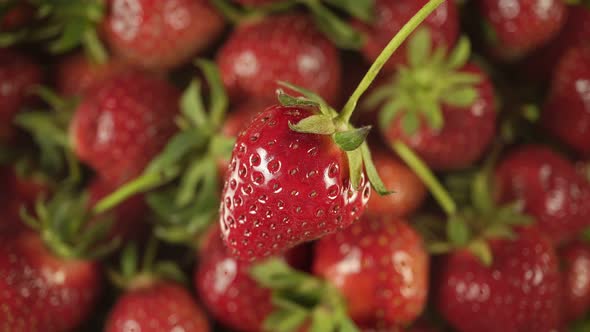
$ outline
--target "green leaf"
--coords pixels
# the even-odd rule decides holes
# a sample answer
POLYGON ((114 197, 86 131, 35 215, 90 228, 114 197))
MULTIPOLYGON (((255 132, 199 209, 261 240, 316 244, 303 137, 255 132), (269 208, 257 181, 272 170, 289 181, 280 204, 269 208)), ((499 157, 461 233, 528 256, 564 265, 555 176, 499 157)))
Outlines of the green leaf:
POLYGON ((203 128, 208 128, 208 119, 203 102, 202 94, 201 83, 198 79, 193 79, 189 86, 184 91, 180 102, 182 114, 189 120, 194 127, 202 129, 203 128))
POLYGON ((250 276, 264 287, 276 290, 279 289, 287 289, 295 287, 302 279, 302 275, 298 272, 290 267, 283 259, 275 258, 271 258, 252 266, 250 270, 250 276))
POLYGON ((443 101, 447 104, 457 107, 470 107, 477 100, 479 95, 477 89, 468 85, 467 87, 453 88, 446 92, 443 96, 443 101))
POLYGON ((372 20, 374 20, 375 16, 374 0, 326 0, 326 4, 327 3, 335 7, 340 9, 354 17, 359 19, 367 23, 371 23, 372 20))
POLYGON ((300 94, 309 100, 314 101, 318 104, 323 105, 321 104, 327 105, 326 101, 320 96, 316 93, 310 90, 300 86, 295 85, 291 83, 284 81, 278 81, 277 83, 281 86, 282 86, 300 94))
POLYGON ((362 153, 360 149, 355 150, 346 152, 347 154, 349 166, 349 174, 352 187, 356 189, 359 189, 361 179, 361 175, 363 171, 363 162, 362 153))
POLYGON ((329 116, 322 114, 318 114, 307 117, 301 120, 296 124, 291 124, 289 121, 289 126, 291 130, 301 133, 305 133, 325 135, 330 135, 335 133, 336 129, 333 119, 329 116))
POLYGON ((434 242, 427 245, 428 252, 434 255, 438 255, 445 254, 450 252, 455 248, 450 243, 446 242, 434 242))
POLYGON ((52 53, 56 54, 60 54, 72 50, 79 45, 83 37, 86 30, 90 28, 88 22, 83 18, 76 18, 71 20, 64 26, 60 38, 50 43, 49 49, 52 53))
POLYGON ((438 100, 433 100, 427 97, 422 98, 424 105, 424 110, 421 111, 428 124, 428 126, 436 131, 440 131, 444 125, 444 120, 442 110, 438 100))
POLYGON ((483 232, 483 237, 486 238, 500 238, 515 239, 516 235, 514 231, 507 225, 498 224, 494 224, 485 228, 483 232))
POLYGON ((334 141, 342 150, 347 151, 351 151, 356 149, 360 147, 360 145, 364 143, 371 129, 371 125, 359 128, 355 128, 345 131, 340 131, 333 134, 334 141))
POLYGON ((126 279, 131 278, 138 272, 139 257, 138 254, 137 246, 135 243, 131 243, 126 245, 121 254, 120 266, 122 276, 126 279))
POLYGON ((311 324, 309 332, 328 332, 335 331, 336 326, 333 315, 324 308, 320 307, 313 311, 311 317, 311 324))
POLYGON ((476 210, 485 214, 491 212, 495 206, 492 196, 491 198, 490 179, 490 169, 486 169, 484 168, 481 172, 476 173, 472 181, 471 190, 471 201, 473 205, 476 210))
POLYGON ((387 195, 395 192, 387 189, 384 184, 374 164, 368 144, 365 141, 361 146, 361 151, 366 174, 374 190, 380 195, 387 195))
POLYGON ((271 332, 289 332, 296 331, 307 319, 310 314, 306 311, 299 311, 279 310, 275 311, 266 318, 263 324, 263 330, 271 332))
POLYGON ((493 262, 493 257, 491 249, 486 241, 482 239, 480 239, 471 242, 468 247, 468 250, 479 259, 482 264, 486 266, 490 266, 493 262))
POLYGON ((378 121, 381 129, 383 130, 387 128, 398 114, 403 110, 405 105, 406 100, 403 98, 392 98, 388 100, 380 111, 378 115, 378 121))
POLYGON ((418 68, 424 64, 427 60, 431 52, 432 46, 432 41, 430 33, 427 28, 421 28, 415 31, 408 41, 407 52, 408 50, 408 60, 411 66, 411 67, 418 68))
MULTIPOLYGON (((202 158, 196 158, 187 169, 181 177, 176 198, 176 204, 179 206, 184 206, 190 203, 195 198, 199 183, 206 178, 217 178, 216 162, 211 157, 204 157, 202 158)), ((208 192, 207 196, 214 196, 218 194, 217 189, 212 192, 208 192)))
POLYGON ((360 32, 356 30, 347 22, 332 12, 318 1, 305 1, 305 3, 311 11, 319 29, 339 48, 348 49, 359 49, 363 44, 363 37, 360 32))
POLYGON ((451 69, 458 69, 464 66, 469 60, 471 52, 471 45, 469 40, 466 36, 462 36, 457 43, 455 47, 452 51, 448 56, 447 62, 447 66, 451 69))
POLYGON ((219 70, 215 63, 209 60, 204 59, 200 59, 196 61, 197 66, 202 70, 207 81, 210 91, 210 99, 209 112, 210 110, 209 120, 215 129, 220 127, 222 123, 229 104, 229 99, 224 87, 219 70))
POLYGON ((308 99, 304 97, 295 97, 290 95, 286 93, 280 88, 277 92, 277 96, 279 101, 282 106, 291 107, 314 107, 319 109, 319 103, 315 101, 308 99))
POLYGON ((163 151, 152 160, 146 168, 143 174, 162 171, 174 166, 178 167, 182 160, 188 157, 192 150, 201 148, 206 143, 206 139, 199 130, 186 130, 178 133, 169 140, 163 151))
POLYGON ((361 331, 349 317, 342 317, 339 323, 339 328, 338 332, 359 332, 361 331))
POLYGON ((176 262, 172 261, 158 261, 154 267, 154 271, 157 276, 163 277, 168 280, 172 280, 182 284, 188 284, 188 280, 182 269, 178 266, 176 262))
POLYGON ((470 239, 470 231, 468 226, 464 219, 460 217, 455 215, 450 217, 447 223, 447 227, 446 231, 450 242, 457 246, 463 246, 467 244, 470 239))
POLYGON ((418 129, 420 125, 420 121, 418 115, 414 112, 405 112, 402 118, 402 123, 401 123, 403 131, 408 135, 413 135, 418 129))

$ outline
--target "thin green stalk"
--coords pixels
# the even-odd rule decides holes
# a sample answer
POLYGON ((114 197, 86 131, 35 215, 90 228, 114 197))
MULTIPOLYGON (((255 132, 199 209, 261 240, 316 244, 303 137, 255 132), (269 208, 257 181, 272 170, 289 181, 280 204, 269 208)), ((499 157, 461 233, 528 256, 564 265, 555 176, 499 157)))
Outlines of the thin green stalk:
POLYGON ((385 64, 399 47, 418 26, 435 10, 446 0, 430 0, 427 4, 422 7, 400 30, 392 39, 377 58, 367 72, 344 106, 338 118, 343 122, 348 123, 353 113, 360 98, 372 83, 382 68, 385 64))
POLYGON ((397 141, 392 144, 393 149, 400 157, 416 174, 423 182, 432 194, 441 207, 448 216, 453 216, 457 210, 456 204, 448 192, 440 183, 428 167, 407 145, 399 141, 397 141))

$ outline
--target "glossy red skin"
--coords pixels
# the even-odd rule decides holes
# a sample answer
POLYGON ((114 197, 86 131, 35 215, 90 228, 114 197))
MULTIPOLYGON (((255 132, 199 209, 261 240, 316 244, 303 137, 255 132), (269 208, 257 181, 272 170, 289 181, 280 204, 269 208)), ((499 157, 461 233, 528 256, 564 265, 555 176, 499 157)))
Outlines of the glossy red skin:
POLYGON ((109 0, 107 16, 104 23, 105 39, 114 53, 121 58, 136 65, 150 69, 169 69, 190 61, 193 56, 207 48, 222 33, 224 26, 224 21, 222 17, 207 0, 175 0, 171 1, 145 0, 109 0))
POLYGON ((0 49, 0 87, 3 91, 0 94, 0 142, 7 140, 14 135, 15 129, 12 123, 15 116, 32 98, 30 89, 36 85, 41 84, 42 78, 42 71, 40 66, 27 56, 18 52, 6 49, 0 49))
MULTIPOLYGON (((131 197, 121 203, 105 214, 106 220, 112 222, 112 226, 107 239, 119 238, 124 242, 144 239, 149 230, 149 226, 146 221, 148 208, 143 196, 138 194, 131 197)), ((116 190, 119 186, 110 183, 100 178, 95 178, 88 187, 89 195, 89 205, 94 206, 100 200, 116 190)))
POLYGON ((590 225, 590 183, 576 172, 574 165, 547 147, 530 145, 521 147, 507 155, 498 165, 495 172, 495 181, 497 198, 499 202, 506 203, 517 201, 522 204, 524 212, 534 217, 540 229, 555 243, 562 243, 577 236, 577 234, 590 225))
POLYGON ((508 61, 519 59, 548 42, 559 32, 566 20, 567 14, 567 7, 563 0, 517 0, 513 1, 493 0, 480 0, 479 5, 480 14, 493 32, 496 40, 488 40, 488 45, 495 56, 508 61))
POLYGON ((510 332, 531 331, 542 332, 557 331, 560 325, 560 301, 561 290, 559 264, 551 242, 539 232, 533 229, 520 231, 517 240, 499 239, 489 241, 494 261, 490 267, 486 267, 474 256, 466 250, 455 251, 446 257, 435 280, 435 302, 439 311, 455 330, 462 332, 494 332, 501 331, 510 332))
POLYGON ((561 261, 562 274, 563 280, 562 287, 563 291, 562 304, 564 322, 568 323, 584 316, 590 308, 590 244, 581 242, 574 242, 559 249, 558 253, 561 261))
POLYGON ((57 89, 61 95, 68 96, 78 96, 83 95, 95 85, 113 77, 129 69, 124 63, 117 59, 113 59, 103 64, 99 64, 92 61, 85 54, 81 53, 67 57, 61 61, 57 68, 56 75, 56 81, 57 89))
POLYGON ((446 171, 462 169, 470 166, 482 156, 494 136, 496 127, 496 113, 493 86, 488 76, 477 65, 470 63, 459 71, 481 75, 482 81, 475 86, 480 96, 471 107, 465 108, 452 107, 445 104, 441 105, 444 122, 444 127, 438 132, 430 128, 425 121, 421 121, 420 127, 413 135, 409 135, 402 129, 400 117, 395 118, 392 122, 382 133, 387 142, 402 141, 411 148, 425 161, 428 166, 437 171, 446 171))
POLYGON ((242 260, 253 260, 280 253, 301 243, 313 240, 347 227, 359 218, 364 211, 370 195, 370 187, 363 174, 359 189, 355 190, 349 182, 348 161, 346 155, 333 141, 330 136, 298 133, 289 128, 288 123, 295 123, 315 113, 311 109, 291 107, 273 106, 256 116, 248 128, 241 133, 236 142, 221 198, 220 224, 225 242, 233 255, 242 260))
POLYGON ((157 155, 166 144, 168 140, 178 129, 173 119, 179 114, 178 105, 180 94, 169 82, 135 71, 123 73, 103 82, 86 95, 76 110, 70 126, 69 132, 77 157, 87 164, 106 180, 112 183, 122 183, 139 175, 152 158, 157 155))
POLYGON ((338 101, 341 82, 341 71, 338 50, 318 29, 310 17, 302 14, 288 14, 284 15, 274 15, 257 21, 244 23, 236 28, 219 51, 216 59, 225 85, 233 101, 240 102, 249 99, 276 99, 277 80, 286 81, 311 90, 317 93, 333 105, 338 101))
POLYGON ((185 288, 172 282, 158 282, 155 284, 128 291, 117 300, 106 322, 105 332, 124 332, 133 331, 152 332, 171 331, 200 332, 209 332, 210 328, 205 314, 185 288))
POLYGON ((51 332, 71 331, 88 319, 93 312, 94 305, 100 293, 101 283, 100 269, 98 264, 86 261, 66 260, 58 258, 48 251, 42 242, 38 234, 26 231, 14 236, 5 236, 0 242, 0 304, 0 330, 4 331, 51 332))
POLYGON ((273 310, 270 290, 262 288, 249 276, 250 263, 238 260, 230 255, 221 238, 218 228, 208 234, 201 249, 202 254, 200 263, 195 271, 194 278, 194 285, 198 292, 200 300, 204 303, 210 314, 224 325, 240 332, 257 332, 262 330, 262 323, 273 310))
POLYGON ((590 83, 590 43, 584 47, 575 47, 568 50, 560 60, 554 74, 549 98, 544 107, 542 114, 542 124, 549 132, 582 156, 590 156, 590 83))
MULTIPOLYGON (((426 0, 375 0, 375 12, 377 16, 374 22, 370 25, 362 22, 356 19, 352 21, 353 26, 363 33, 366 37, 366 41, 362 49, 362 53, 369 62, 374 62, 377 57, 393 37, 403 26, 412 17, 429 1, 426 0)), ((454 1, 445 1, 421 24, 419 28, 426 28, 430 33, 433 44, 433 48, 444 47, 448 50, 452 49, 459 35, 459 18, 457 6, 454 1)), ((394 71, 398 66, 407 63, 407 56, 406 43, 403 43, 386 64, 384 70, 390 72, 394 71)))
POLYGON ((404 217, 409 216, 417 210, 423 203, 427 195, 427 191, 422 181, 418 178, 416 174, 390 152, 384 150, 374 149, 372 152, 373 161, 378 172, 386 188, 395 192, 391 194, 382 196, 374 191, 369 199, 366 214, 378 216, 383 215, 394 217, 404 217))
POLYGON ((329 281, 340 290, 347 301, 349 315, 358 325, 376 328, 389 328, 408 325, 416 319, 425 307, 428 288, 429 257, 423 245, 421 237, 403 220, 388 216, 374 217, 364 216, 358 223, 340 232, 320 239, 316 245, 313 272, 329 281))

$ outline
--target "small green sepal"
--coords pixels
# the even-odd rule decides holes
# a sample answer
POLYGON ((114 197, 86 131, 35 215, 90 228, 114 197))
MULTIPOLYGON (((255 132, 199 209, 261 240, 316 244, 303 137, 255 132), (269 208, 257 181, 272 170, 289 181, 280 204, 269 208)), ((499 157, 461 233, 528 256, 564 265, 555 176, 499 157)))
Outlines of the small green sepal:
POLYGON ((297 123, 293 124, 289 122, 289 128, 294 131, 301 133, 317 134, 324 135, 332 135, 337 131, 332 118, 328 116, 322 114, 318 114, 307 117, 301 120, 297 123))
POLYGON ((361 146, 365 141, 371 129, 371 125, 359 128, 354 128, 349 130, 343 131, 339 131, 333 134, 333 138, 336 143, 342 150, 346 151, 350 151, 355 150, 361 146))

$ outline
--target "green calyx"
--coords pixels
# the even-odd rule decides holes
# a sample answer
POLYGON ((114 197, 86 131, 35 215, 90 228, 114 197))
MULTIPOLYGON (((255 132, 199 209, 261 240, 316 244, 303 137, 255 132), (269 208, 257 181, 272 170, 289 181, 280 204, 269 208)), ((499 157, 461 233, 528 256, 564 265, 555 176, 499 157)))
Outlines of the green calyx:
POLYGON ((213 63, 205 60, 199 60, 195 63, 202 70, 210 88, 210 96, 207 108, 203 100, 200 81, 194 80, 185 91, 180 102, 181 114, 177 120, 180 131, 170 139, 161 153, 153 159, 140 176, 124 185, 116 191, 96 204, 95 211, 107 210, 113 205, 135 194, 148 192, 147 201, 158 217, 155 232, 158 237, 169 242, 193 245, 197 235, 206 229, 213 219, 218 208, 220 191, 217 168, 218 160, 229 160, 235 139, 220 135, 221 128, 228 105, 228 99, 217 68, 213 63))
POLYGON ((272 290, 272 302, 275 309, 266 319, 263 326, 264 331, 283 332, 296 331, 305 324, 309 324, 309 332, 355 332, 360 330, 348 316, 345 301, 341 294, 327 282, 316 277, 296 270, 288 266, 283 259, 272 258, 252 266, 250 273, 252 277, 261 286, 272 290))
POLYGON ((460 108, 466 108, 472 105, 478 98, 478 93, 475 84, 480 83, 481 77, 475 74, 466 73, 458 71, 470 60, 470 42, 465 36, 461 38, 454 49, 447 55, 446 48, 439 48, 432 51, 432 41, 429 31, 425 29, 419 29, 409 41, 407 51, 408 65, 402 66, 392 78, 391 82, 375 90, 365 101, 364 107, 371 110, 381 106, 379 114, 379 123, 382 129, 386 129, 394 118, 401 117, 402 127, 407 134, 412 135, 420 126, 420 121, 425 120, 429 127, 435 130, 441 130, 444 125, 442 110, 443 104, 460 108))

